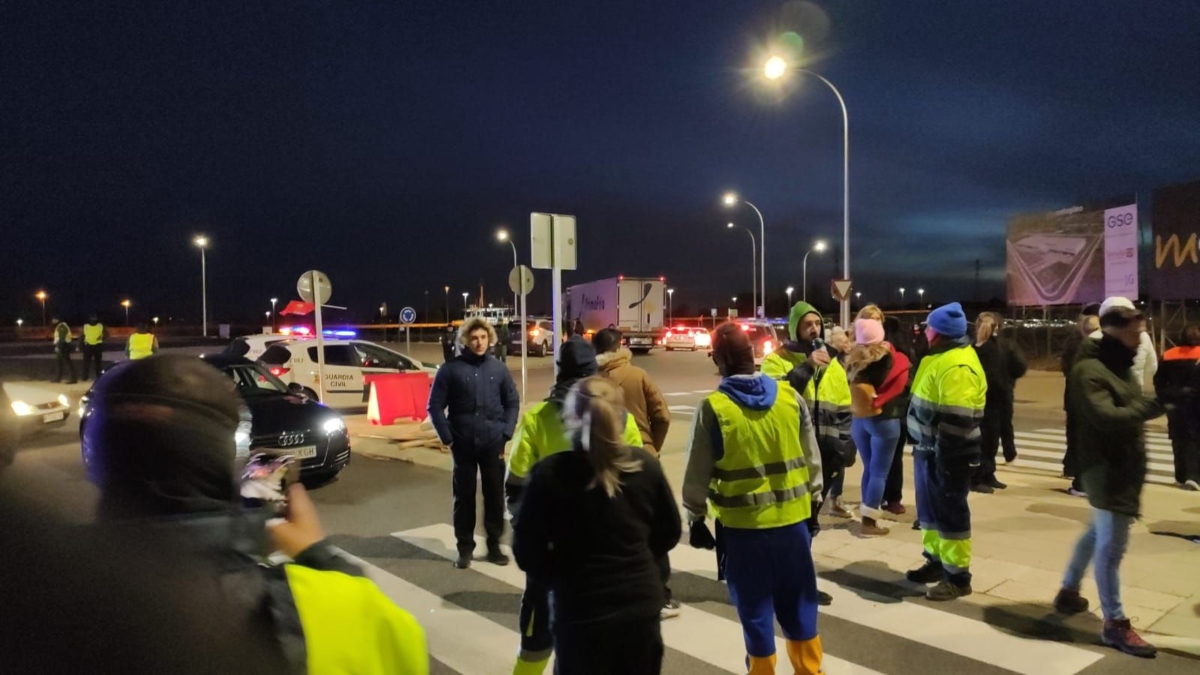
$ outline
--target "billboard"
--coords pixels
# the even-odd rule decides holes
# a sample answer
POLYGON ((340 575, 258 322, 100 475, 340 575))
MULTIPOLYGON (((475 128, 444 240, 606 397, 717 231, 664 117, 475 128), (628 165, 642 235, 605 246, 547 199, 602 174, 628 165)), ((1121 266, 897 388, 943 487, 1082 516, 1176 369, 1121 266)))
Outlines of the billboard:
POLYGON ((1152 207, 1154 244, 1154 256, 1148 278, 1151 296, 1163 300, 1200 299, 1200 181, 1154 190, 1152 207))
POLYGON ((1138 294, 1137 253, 1137 206, 1132 196, 1084 206, 1076 206, 1048 213, 1023 214, 1009 220, 1006 244, 1006 278, 1008 303, 1016 305, 1050 305, 1100 302, 1106 297, 1114 295, 1136 298, 1138 294))

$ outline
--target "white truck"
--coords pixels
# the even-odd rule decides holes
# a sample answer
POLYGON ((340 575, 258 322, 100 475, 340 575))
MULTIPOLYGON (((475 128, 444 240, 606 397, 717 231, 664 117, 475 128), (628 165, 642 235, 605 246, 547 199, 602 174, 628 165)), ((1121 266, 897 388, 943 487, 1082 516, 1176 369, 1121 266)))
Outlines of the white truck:
POLYGON ((666 302, 665 282, 662 278, 620 276, 576 285, 567 288, 563 302, 565 319, 572 328, 580 320, 588 337, 605 328, 614 327, 621 331, 626 345, 635 353, 647 353, 660 342, 664 333, 664 309, 666 302))

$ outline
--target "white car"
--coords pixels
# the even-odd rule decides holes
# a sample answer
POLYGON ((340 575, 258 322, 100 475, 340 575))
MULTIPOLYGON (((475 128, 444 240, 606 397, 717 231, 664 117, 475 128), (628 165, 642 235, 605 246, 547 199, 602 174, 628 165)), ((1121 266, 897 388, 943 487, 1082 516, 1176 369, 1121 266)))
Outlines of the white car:
POLYGON ((667 351, 682 350, 696 351, 698 349, 707 349, 711 347, 711 337, 708 329, 693 327, 676 327, 667 331, 664 338, 663 344, 667 351))
POLYGON ((3 386, 5 393, 11 401, 11 408, 16 415, 23 435, 39 429, 58 427, 64 425, 70 414, 69 399, 65 394, 29 384, 5 382, 3 386))
MULTIPOLYGON (((422 362, 374 343, 354 339, 333 338, 324 340, 324 388, 322 402, 334 409, 361 408, 367 404, 370 381, 374 375, 396 373, 422 373, 432 377, 437 371, 437 365, 422 362)), ((251 347, 245 358, 257 360, 285 383, 298 383, 310 398, 317 398, 318 365, 316 340, 263 335, 244 338, 251 347)))

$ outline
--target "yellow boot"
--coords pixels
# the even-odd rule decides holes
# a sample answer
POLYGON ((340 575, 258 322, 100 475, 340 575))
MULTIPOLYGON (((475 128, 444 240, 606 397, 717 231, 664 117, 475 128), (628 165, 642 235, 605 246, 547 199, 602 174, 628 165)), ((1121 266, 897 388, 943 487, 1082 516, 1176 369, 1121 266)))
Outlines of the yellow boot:
POLYGON ((819 635, 811 639, 803 641, 795 640, 787 640, 787 652, 796 675, 820 675, 824 672, 821 669, 823 657, 823 651, 819 635))
POLYGON ((762 657, 748 656, 748 675, 774 675, 777 661, 777 656, 773 654, 767 657, 762 657))
POLYGON ((518 658, 513 671, 513 675, 542 675, 549 661, 549 656, 539 661, 528 661, 518 658))

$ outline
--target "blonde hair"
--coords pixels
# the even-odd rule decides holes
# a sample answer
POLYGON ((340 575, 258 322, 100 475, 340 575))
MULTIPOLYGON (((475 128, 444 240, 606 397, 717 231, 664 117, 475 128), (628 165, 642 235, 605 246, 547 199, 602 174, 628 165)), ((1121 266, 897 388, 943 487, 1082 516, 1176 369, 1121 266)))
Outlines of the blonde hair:
POLYGON ((865 318, 877 320, 881 323, 884 321, 885 316, 881 309, 876 304, 869 304, 862 307, 856 316, 856 319, 861 319, 865 318))
POLYGON ((983 312, 977 317, 976 324, 976 345, 981 345, 993 337, 999 327, 996 315, 990 312, 983 312))
POLYGON ((487 331, 490 345, 498 344, 497 335, 493 326, 482 317, 475 317, 466 320, 460 327, 457 338, 459 343, 465 346, 471 333, 482 329, 487 331))
POLYGON ((584 379, 574 385, 568 394, 563 407, 564 423, 573 442, 586 452, 595 474, 587 489, 602 487, 610 498, 615 497, 621 490, 620 474, 642 471, 642 462, 632 458, 632 451, 622 440, 627 415, 621 390, 605 378, 593 376, 584 379))

